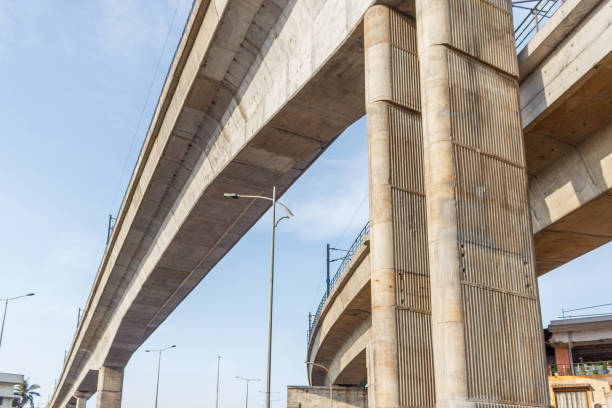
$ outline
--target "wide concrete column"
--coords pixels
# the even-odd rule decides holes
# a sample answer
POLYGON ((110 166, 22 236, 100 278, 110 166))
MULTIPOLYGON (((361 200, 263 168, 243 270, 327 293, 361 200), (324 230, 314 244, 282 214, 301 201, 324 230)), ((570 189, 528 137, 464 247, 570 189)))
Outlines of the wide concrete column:
POLYGON ((366 81, 366 106, 369 150, 372 329, 370 342, 367 349, 369 400, 370 407, 434 407, 433 368, 431 345, 430 305, 426 242, 425 200, 423 178, 419 80, 415 21, 391 8, 384 6, 374 6, 366 12, 364 22, 366 81))
POLYGON ((437 407, 492 406, 548 406, 543 337, 541 325, 528 195, 518 89, 518 72, 510 0, 416 0, 423 113, 425 181, 432 309, 432 327, 437 407))
POLYGON ((98 373, 97 402, 97 408, 121 408, 121 403, 123 379, 124 368, 109 367, 103 366, 98 373))

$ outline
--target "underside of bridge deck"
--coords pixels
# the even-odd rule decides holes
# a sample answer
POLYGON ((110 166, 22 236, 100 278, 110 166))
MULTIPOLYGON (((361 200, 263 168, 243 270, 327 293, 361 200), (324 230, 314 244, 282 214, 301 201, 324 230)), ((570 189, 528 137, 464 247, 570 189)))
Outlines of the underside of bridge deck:
MULTIPOLYGON (((189 19, 104 257, 50 407, 61 408, 79 392, 91 394, 98 389, 98 370, 104 366, 125 367, 132 354, 265 212, 267 202, 223 199, 223 192, 236 191, 247 194, 265 194, 275 184, 282 195, 346 127, 365 114, 363 14, 376 1, 344 0, 265 0, 219 1, 197 0, 189 19)), ((573 81, 581 86, 559 94, 576 96, 546 107, 546 121, 533 120, 526 130, 527 168, 530 175, 532 210, 536 235, 536 254, 542 257, 541 273, 610 240, 610 212, 604 210, 610 200, 610 134, 601 118, 609 114, 610 68, 603 57, 589 68, 589 74, 573 81), (555 184, 543 181, 554 178, 552 169, 577 152, 593 162, 582 167, 594 186, 572 207, 556 211, 555 184), (598 98, 600 109, 588 109, 582 101, 598 98), (575 118, 566 126, 552 127, 565 116, 575 118), (554 139, 555 151, 540 142, 554 139), (597 215, 606 222, 588 224, 597 215), (581 122, 575 119, 581 115, 589 120, 581 122), (597 174, 597 159, 602 170, 597 174)), ((414 16, 415 1, 391 0, 380 1, 409 16, 414 16)), ((529 82, 547 89, 556 85, 543 76, 544 80, 529 82)), ((601 27, 600 35, 610 35, 603 19, 593 26, 601 27)), ((610 7, 610 0, 603 0, 600 7, 610 7)))

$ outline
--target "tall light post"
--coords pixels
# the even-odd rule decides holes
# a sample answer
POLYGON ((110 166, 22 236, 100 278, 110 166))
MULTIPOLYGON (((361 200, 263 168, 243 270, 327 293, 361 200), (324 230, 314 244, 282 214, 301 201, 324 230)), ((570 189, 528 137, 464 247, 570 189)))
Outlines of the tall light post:
MULTIPOLYGON (((329 383, 330 403, 330 408, 333 408, 333 387, 332 378, 330 372, 328 368, 320 364, 307 361, 305 363, 307 366, 310 365, 322 368, 326 371, 329 379, 329 383)), ((310 373, 309 376, 309 383, 311 383, 310 377, 310 373)))
POLYGON ((240 380, 245 381, 246 385, 246 391, 245 408, 248 408, 248 398, 249 386, 249 382, 256 381, 260 381, 260 379, 251 378, 247 378, 238 376, 235 376, 235 378, 240 380))
POLYGON ((155 402, 155 408, 157 408, 158 404, 158 396, 160 377, 161 356, 163 352, 172 348, 176 348, 176 345, 171 345, 171 346, 161 349, 150 350, 146 350, 144 351, 148 353, 151 352, 157 352, 158 354, 158 359, 157 380, 156 385, 155 402))
POLYGON ((216 397, 216 408, 218 408, 219 402, 219 382, 220 368, 220 364, 221 356, 218 356, 217 373, 217 378, 216 397))
POLYGON ((0 299, 0 301, 4 301, 4 310, 3 314, 2 325, 0 331, 0 348, 1 348, 3 336, 5 322, 8 304, 8 302, 14 300, 25 297, 34 296, 34 293, 30 293, 28 294, 27 294, 15 297, 9 298, 0 299))
POLYGON ((288 207, 276 199, 276 187, 273 185, 272 192, 272 197, 259 196, 255 195, 243 195, 236 193, 225 193, 223 197, 230 199, 250 198, 257 199, 264 199, 272 202, 272 220, 271 243, 270 285, 269 292, 268 338, 267 353, 266 386, 266 403, 265 408, 270 408, 271 367, 272 339, 273 296, 274 288, 274 260, 275 238, 275 231, 281 220, 290 218, 293 214, 288 207), (277 202, 286 212, 286 215, 285 215, 276 220, 276 206, 277 202))

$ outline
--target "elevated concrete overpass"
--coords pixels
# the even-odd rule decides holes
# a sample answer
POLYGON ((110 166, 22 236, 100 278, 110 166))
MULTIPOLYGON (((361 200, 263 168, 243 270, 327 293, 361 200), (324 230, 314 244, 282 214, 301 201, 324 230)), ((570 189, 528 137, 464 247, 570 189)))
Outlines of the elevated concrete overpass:
MULTIPOLYGON (((235 190, 260 195, 276 185, 282 194, 334 140, 346 128, 365 113, 364 14, 375 3, 387 5, 406 16, 415 16, 414 1, 307 0, 196 0, 192 10, 101 265, 50 405, 54 408, 74 404, 81 406, 96 391, 99 406, 120 407, 123 370, 133 353, 246 232, 267 209, 266 202, 223 199, 222 192, 235 190)), ((525 131, 531 205, 539 272, 543 273, 610 240, 611 234, 610 192, 611 138, 609 114, 610 25, 610 1, 567 1, 556 15, 558 28, 539 32, 521 56, 521 107, 525 131), (593 109, 577 100, 593 105, 593 99, 604 102, 593 109), (578 117, 592 118, 581 127, 578 117)), ((362 362, 365 357, 360 350, 356 355, 362 362)), ((359 345, 365 337, 354 338, 359 345)), ((357 353, 356 345, 348 353, 357 353)))
MULTIPOLYGON (((521 106, 526 146, 530 201, 538 275, 543 274, 611 240, 612 232, 612 46, 603 44, 611 39, 609 29, 612 22, 612 1, 574 1, 566 2, 518 56, 521 79, 521 106)), ((328 297, 312 325, 308 347, 308 360, 330 368, 330 375, 314 365, 308 372, 313 386, 327 385, 331 381, 334 385, 363 386, 368 382, 366 351, 370 341, 372 320, 371 311, 370 238, 366 237, 328 297)), ((412 360, 423 381, 434 381, 425 367, 428 362, 412 360)))

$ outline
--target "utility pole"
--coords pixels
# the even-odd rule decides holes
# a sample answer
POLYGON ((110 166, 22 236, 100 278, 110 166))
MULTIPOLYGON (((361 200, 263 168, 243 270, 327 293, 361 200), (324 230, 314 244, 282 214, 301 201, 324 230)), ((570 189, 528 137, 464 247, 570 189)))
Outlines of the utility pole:
POLYGON ((81 314, 82 310, 79 306, 78 310, 76 326, 77 330, 78 329, 81 318, 81 314))
POLYGON ((106 244, 108 245, 114 225, 114 221, 116 221, 116 217, 113 217, 110 213, 109 215, 108 224, 107 235, 107 239, 106 244))
POLYGON ((326 246, 326 298, 328 298, 330 293, 330 246, 329 242, 326 246))
POLYGON ((310 340, 311 333, 312 329, 312 313, 309 312, 308 317, 308 339, 310 340))

